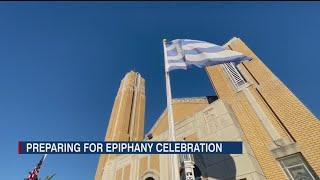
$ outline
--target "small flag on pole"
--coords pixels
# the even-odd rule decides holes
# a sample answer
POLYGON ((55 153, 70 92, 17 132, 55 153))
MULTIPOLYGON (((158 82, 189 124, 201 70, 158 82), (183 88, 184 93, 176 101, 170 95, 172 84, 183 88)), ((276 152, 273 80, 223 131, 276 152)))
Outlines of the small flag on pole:
POLYGON ((38 180, 38 176, 40 171, 41 166, 47 155, 46 153, 41 159, 35 168, 30 172, 29 173, 28 178, 27 176, 26 180, 38 180))
POLYGON ((169 71, 177 69, 183 69, 185 70, 192 65, 201 68, 208 66, 230 62, 234 62, 237 63, 244 60, 250 60, 253 58, 248 57, 241 53, 235 51, 229 50, 221 46, 211 43, 203 41, 186 39, 176 39, 165 43, 166 51, 167 57, 166 57, 168 65, 166 71, 169 71))

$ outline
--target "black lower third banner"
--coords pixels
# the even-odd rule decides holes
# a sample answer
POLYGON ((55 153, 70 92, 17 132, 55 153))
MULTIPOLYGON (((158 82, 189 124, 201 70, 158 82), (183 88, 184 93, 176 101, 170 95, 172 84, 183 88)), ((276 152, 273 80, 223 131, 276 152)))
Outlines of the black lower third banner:
POLYGON ((69 141, 58 141, 54 142, 50 141, 49 142, 39 141, 20 141, 18 144, 18 150, 19 154, 190 154, 202 154, 242 154, 242 142, 238 141, 219 142, 203 141, 192 142, 180 141, 155 141, 125 142, 117 142, 113 141, 109 142, 69 141))

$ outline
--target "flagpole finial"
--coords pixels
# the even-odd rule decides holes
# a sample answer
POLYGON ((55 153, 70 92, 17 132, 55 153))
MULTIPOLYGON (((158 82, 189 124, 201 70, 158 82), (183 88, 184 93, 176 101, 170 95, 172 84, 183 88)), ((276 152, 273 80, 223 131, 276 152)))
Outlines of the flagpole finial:
POLYGON ((163 39, 164 44, 167 40, 168 39, 163 39))

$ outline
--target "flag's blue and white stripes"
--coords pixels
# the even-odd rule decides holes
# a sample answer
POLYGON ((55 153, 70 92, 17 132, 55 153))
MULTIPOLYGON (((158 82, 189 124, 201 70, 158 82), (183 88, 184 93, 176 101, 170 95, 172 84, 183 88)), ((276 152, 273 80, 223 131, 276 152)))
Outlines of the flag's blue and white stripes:
POLYGON ((202 68, 207 66, 226 63, 229 62, 239 62, 245 60, 252 60, 248 57, 239 52, 234 51, 223 48, 225 47, 220 46, 210 43, 202 41, 185 39, 177 39, 166 43, 167 65, 167 71, 178 69, 188 69, 186 68, 193 65, 202 68))

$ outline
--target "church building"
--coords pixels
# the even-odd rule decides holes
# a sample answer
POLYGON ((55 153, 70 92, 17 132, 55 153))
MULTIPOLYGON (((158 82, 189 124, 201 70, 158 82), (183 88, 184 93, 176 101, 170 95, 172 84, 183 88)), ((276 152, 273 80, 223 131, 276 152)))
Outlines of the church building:
MULTIPOLYGON (((240 63, 236 66, 232 63, 210 66, 205 69, 216 96, 180 98, 173 99, 173 109, 176 139, 182 141, 243 141, 243 154, 195 154, 179 155, 179 165, 181 180, 187 179, 194 180, 211 180, 215 179, 232 180, 283 180, 287 179, 294 180, 318 180, 320 173, 320 122, 317 118, 255 54, 249 48, 240 38, 233 38, 223 46, 232 50, 240 52, 254 59, 240 63), (185 174, 187 166, 192 168, 191 174, 185 174)), ((124 76, 115 99, 106 134, 105 141, 168 141, 167 109, 164 110, 149 132, 144 132, 145 110, 145 81, 139 73, 131 71, 124 76)), ((96 171, 95 180, 172 180, 171 173, 172 165, 169 161, 169 154, 118 154, 101 154, 96 171)))

